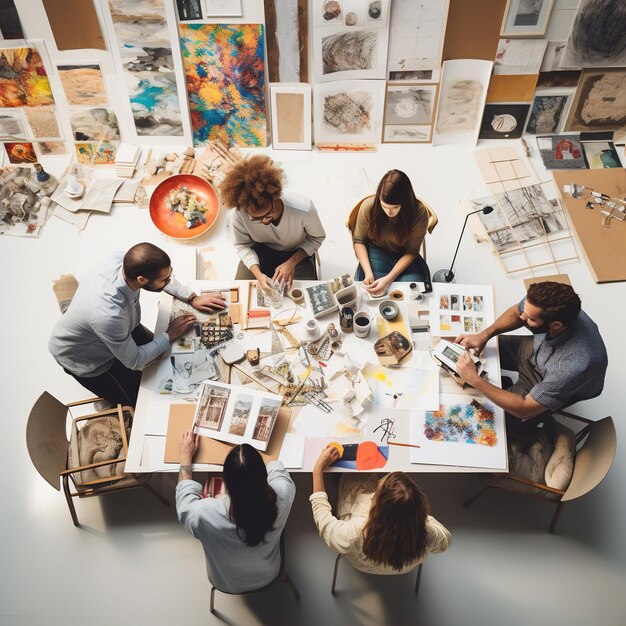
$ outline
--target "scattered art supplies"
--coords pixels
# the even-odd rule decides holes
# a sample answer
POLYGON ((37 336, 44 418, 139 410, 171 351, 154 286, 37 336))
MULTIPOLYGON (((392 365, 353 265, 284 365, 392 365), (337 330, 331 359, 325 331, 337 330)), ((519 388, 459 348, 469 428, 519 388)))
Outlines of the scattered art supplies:
POLYGON ((115 159, 115 172, 118 177, 125 178, 132 178, 135 172, 141 153, 141 147, 127 143, 122 143, 119 147, 115 159))
POLYGON ((201 387, 194 420, 194 432, 207 437, 236 444, 247 443, 262 451, 266 451, 282 402, 282 396, 217 382, 204 382, 201 387))

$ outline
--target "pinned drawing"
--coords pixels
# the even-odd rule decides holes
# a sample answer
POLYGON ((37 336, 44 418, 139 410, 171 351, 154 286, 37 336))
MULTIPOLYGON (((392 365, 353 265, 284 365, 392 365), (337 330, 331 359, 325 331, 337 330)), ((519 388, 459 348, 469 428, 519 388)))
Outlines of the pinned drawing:
POLYGON ((537 137, 537 143, 544 166, 547 170, 568 169, 566 170, 586 169, 582 146, 578 135, 555 135, 548 137, 537 137))
POLYGON ((109 6, 119 54, 125 77, 136 131, 138 136, 183 136, 183 131, 178 92, 173 62, 171 46, 165 14, 164 0, 109 0, 109 6))
POLYGON ((179 29, 181 50, 191 114, 194 141, 194 145, 204 145, 209 141, 218 139, 227 144, 242 146, 266 146, 266 128, 263 24, 180 24, 179 29))
POLYGON ((615 131, 626 125, 626 68, 609 68, 595 70, 589 69, 583 70, 564 129, 568 131, 615 131))
POLYGON ((340 81, 315 85, 315 143, 328 142, 353 143, 374 143, 380 141, 384 98, 384 83, 380 81, 340 81))
POLYGON ((485 107, 480 131, 479 138, 484 139, 508 139, 521 137, 530 106, 527 104, 486 104, 485 107))
POLYGON ((51 156, 62 155, 67 154, 67 150, 65 142, 48 142, 44 141, 36 144, 38 148, 40 153, 44 156, 51 156))
POLYGON ((493 63, 489 61, 475 60, 454 60, 444 62, 441 87, 433 140, 433 145, 456 144, 475 145, 477 139, 490 76, 493 63))
POLYGON ((601 67, 626 66, 626 37, 624 26, 626 19, 626 13, 623 0, 581 0, 567 44, 563 60, 562 67, 601 67))
POLYGON ((443 40, 446 23, 448 0, 423 0, 417 3, 412 0, 394 0, 391 17, 388 60, 389 80, 406 78, 397 74, 412 71, 427 71, 431 74, 427 77, 405 77, 414 80, 436 80, 440 71, 443 40))
POLYGON ((383 142, 428 142, 430 138, 433 118, 435 109, 437 89, 437 85, 387 85, 385 105, 385 110, 383 136, 383 142))
POLYGON ((57 65, 58 72, 68 104, 80 106, 94 106, 107 104, 107 98, 105 85, 100 66, 97 64, 84 64, 82 65, 57 65))
POLYGON ((120 134, 117 119, 114 112, 110 109, 102 108, 94 108, 90 109, 74 109, 70 110, 70 121, 75 141, 86 142, 120 140, 120 134))
POLYGON ((22 47, 20 48, 0 48, 0 107, 30 107, 54 104, 54 100, 45 68, 39 51, 34 47, 22 47))
POLYGON ((526 134, 552 134, 557 132, 560 127, 562 120, 570 94, 557 95, 549 94, 539 94, 535 96, 525 130, 526 134))
POLYGON ((290 149, 311 150, 311 85, 304 84, 286 85, 274 84, 270 86, 272 125, 272 145, 274 149, 290 149))
POLYGON ((547 44, 546 40, 516 39, 500 39, 497 50, 494 68, 494 74, 538 74, 543 59, 547 44))

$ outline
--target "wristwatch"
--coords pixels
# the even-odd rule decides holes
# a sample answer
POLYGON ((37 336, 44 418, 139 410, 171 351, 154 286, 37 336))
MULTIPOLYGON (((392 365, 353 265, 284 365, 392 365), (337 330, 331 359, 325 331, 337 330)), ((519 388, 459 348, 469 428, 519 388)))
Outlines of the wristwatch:
POLYGON ((186 304, 192 305, 193 300, 197 297, 198 297, 196 293, 194 292, 192 292, 188 297, 186 301, 188 303, 186 304))

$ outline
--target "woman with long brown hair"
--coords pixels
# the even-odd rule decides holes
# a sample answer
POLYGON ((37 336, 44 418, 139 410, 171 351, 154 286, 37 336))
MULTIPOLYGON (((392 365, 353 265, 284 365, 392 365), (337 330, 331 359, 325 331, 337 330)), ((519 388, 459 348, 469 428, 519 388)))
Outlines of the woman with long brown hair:
POLYGON ((431 232, 437 222, 435 214, 422 202, 416 199, 410 180, 404 172, 395 169, 387 172, 380 181, 375 195, 367 196, 354 208, 349 221, 355 253, 359 262, 356 277, 370 293, 375 295, 384 294, 393 281, 407 281, 424 282, 429 280, 429 270, 419 252, 426 233, 431 232))
POLYGON ((329 445, 321 454, 313 470, 313 493, 310 497, 314 519, 321 536, 331 550, 344 555, 357 570, 374 574, 397 574, 407 572, 426 559, 428 553, 440 553, 447 549, 451 540, 450 532, 430 514, 430 506, 427 497, 410 477, 402 472, 394 472, 380 478, 374 474, 348 474, 343 476, 339 484, 338 517, 334 516, 324 486, 324 469, 338 459, 339 455, 335 447, 329 445))

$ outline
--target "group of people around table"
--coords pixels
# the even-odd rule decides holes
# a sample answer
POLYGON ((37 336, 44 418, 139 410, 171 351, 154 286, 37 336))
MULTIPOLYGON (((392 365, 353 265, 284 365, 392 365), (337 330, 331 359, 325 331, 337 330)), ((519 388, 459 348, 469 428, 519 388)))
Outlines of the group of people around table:
MULTIPOLYGON (((167 293, 206 313, 224 309, 225 303, 220 293, 196 294, 175 279, 168 254, 150 243, 141 243, 110 258, 81 282, 66 313, 55 323, 48 350, 65 371, 92 392, 113 404, 135 405, 143 367, 167 351, 171 343, 188 333, 196 319, 191 313, 172 320, 165 331, 155 336, 140 324, 139 290, 167 293)), ((478 355, 491 338, 501 335, 499 346, 502 368, 519 374, 505 389, 480 378, 468 353, 459 357, 458 372, 473 388, 506 411, 507 433, 522 440, 540 423, 550 423, 552 412, 601 393, 608 363, 606 348, 596 325, 582 309, 579 297, 570 286, 550 281, 531 284, 525 297, 479 334, 457 336, 456 342, 478 355), (524 327, 533 335, 503 334, 524 327)), ((225 496, 202 498, 202 485, 192 479, 192 458, 198 446, 198 436, 187 430, 180 439, 180 470, 176 496, 178 519, 203 544, 209 576, 218 588, 235 593, 260 588, 275 579, 280 567, 279 542, 296 492, 292 479, 278 460, 266 465, 257 450, 246 444, 233 448, 224 463, 225 496)), ((352 474, 340 478, 337 514, 333 515, 324 484, 324 471, 340 457, 336 447, 330 446, 322 451, 313 471, 312 513, 321 536, 332 550, 345 555, 355 568, 371 573, 398 573, 410 570, 432 553, 441 552, 450 544, 450 532, 430 515, 428 499, 408 474, 397 472, 384 476, 352 474)), ((295 279, 317 279, 316 256, 326 234, 311 200, 283 189, 283 172, 266 156, 255 156, 232 165, 220 187, 222 203, 232 208, 227 223, 230 238, 241 260, 235 278, 256 280, 263 289, 269 278, 288 284, 295 279)), ((423 281, 430 276, 420 250, 425 236, 438 223, 435 213, 414 195, 410 180, 405 173, 393 169, 384 175, 375 194, 361 200, 348 219, 358 264, 355 278, 374 296, 385 292, 393 281, 423 281)))

